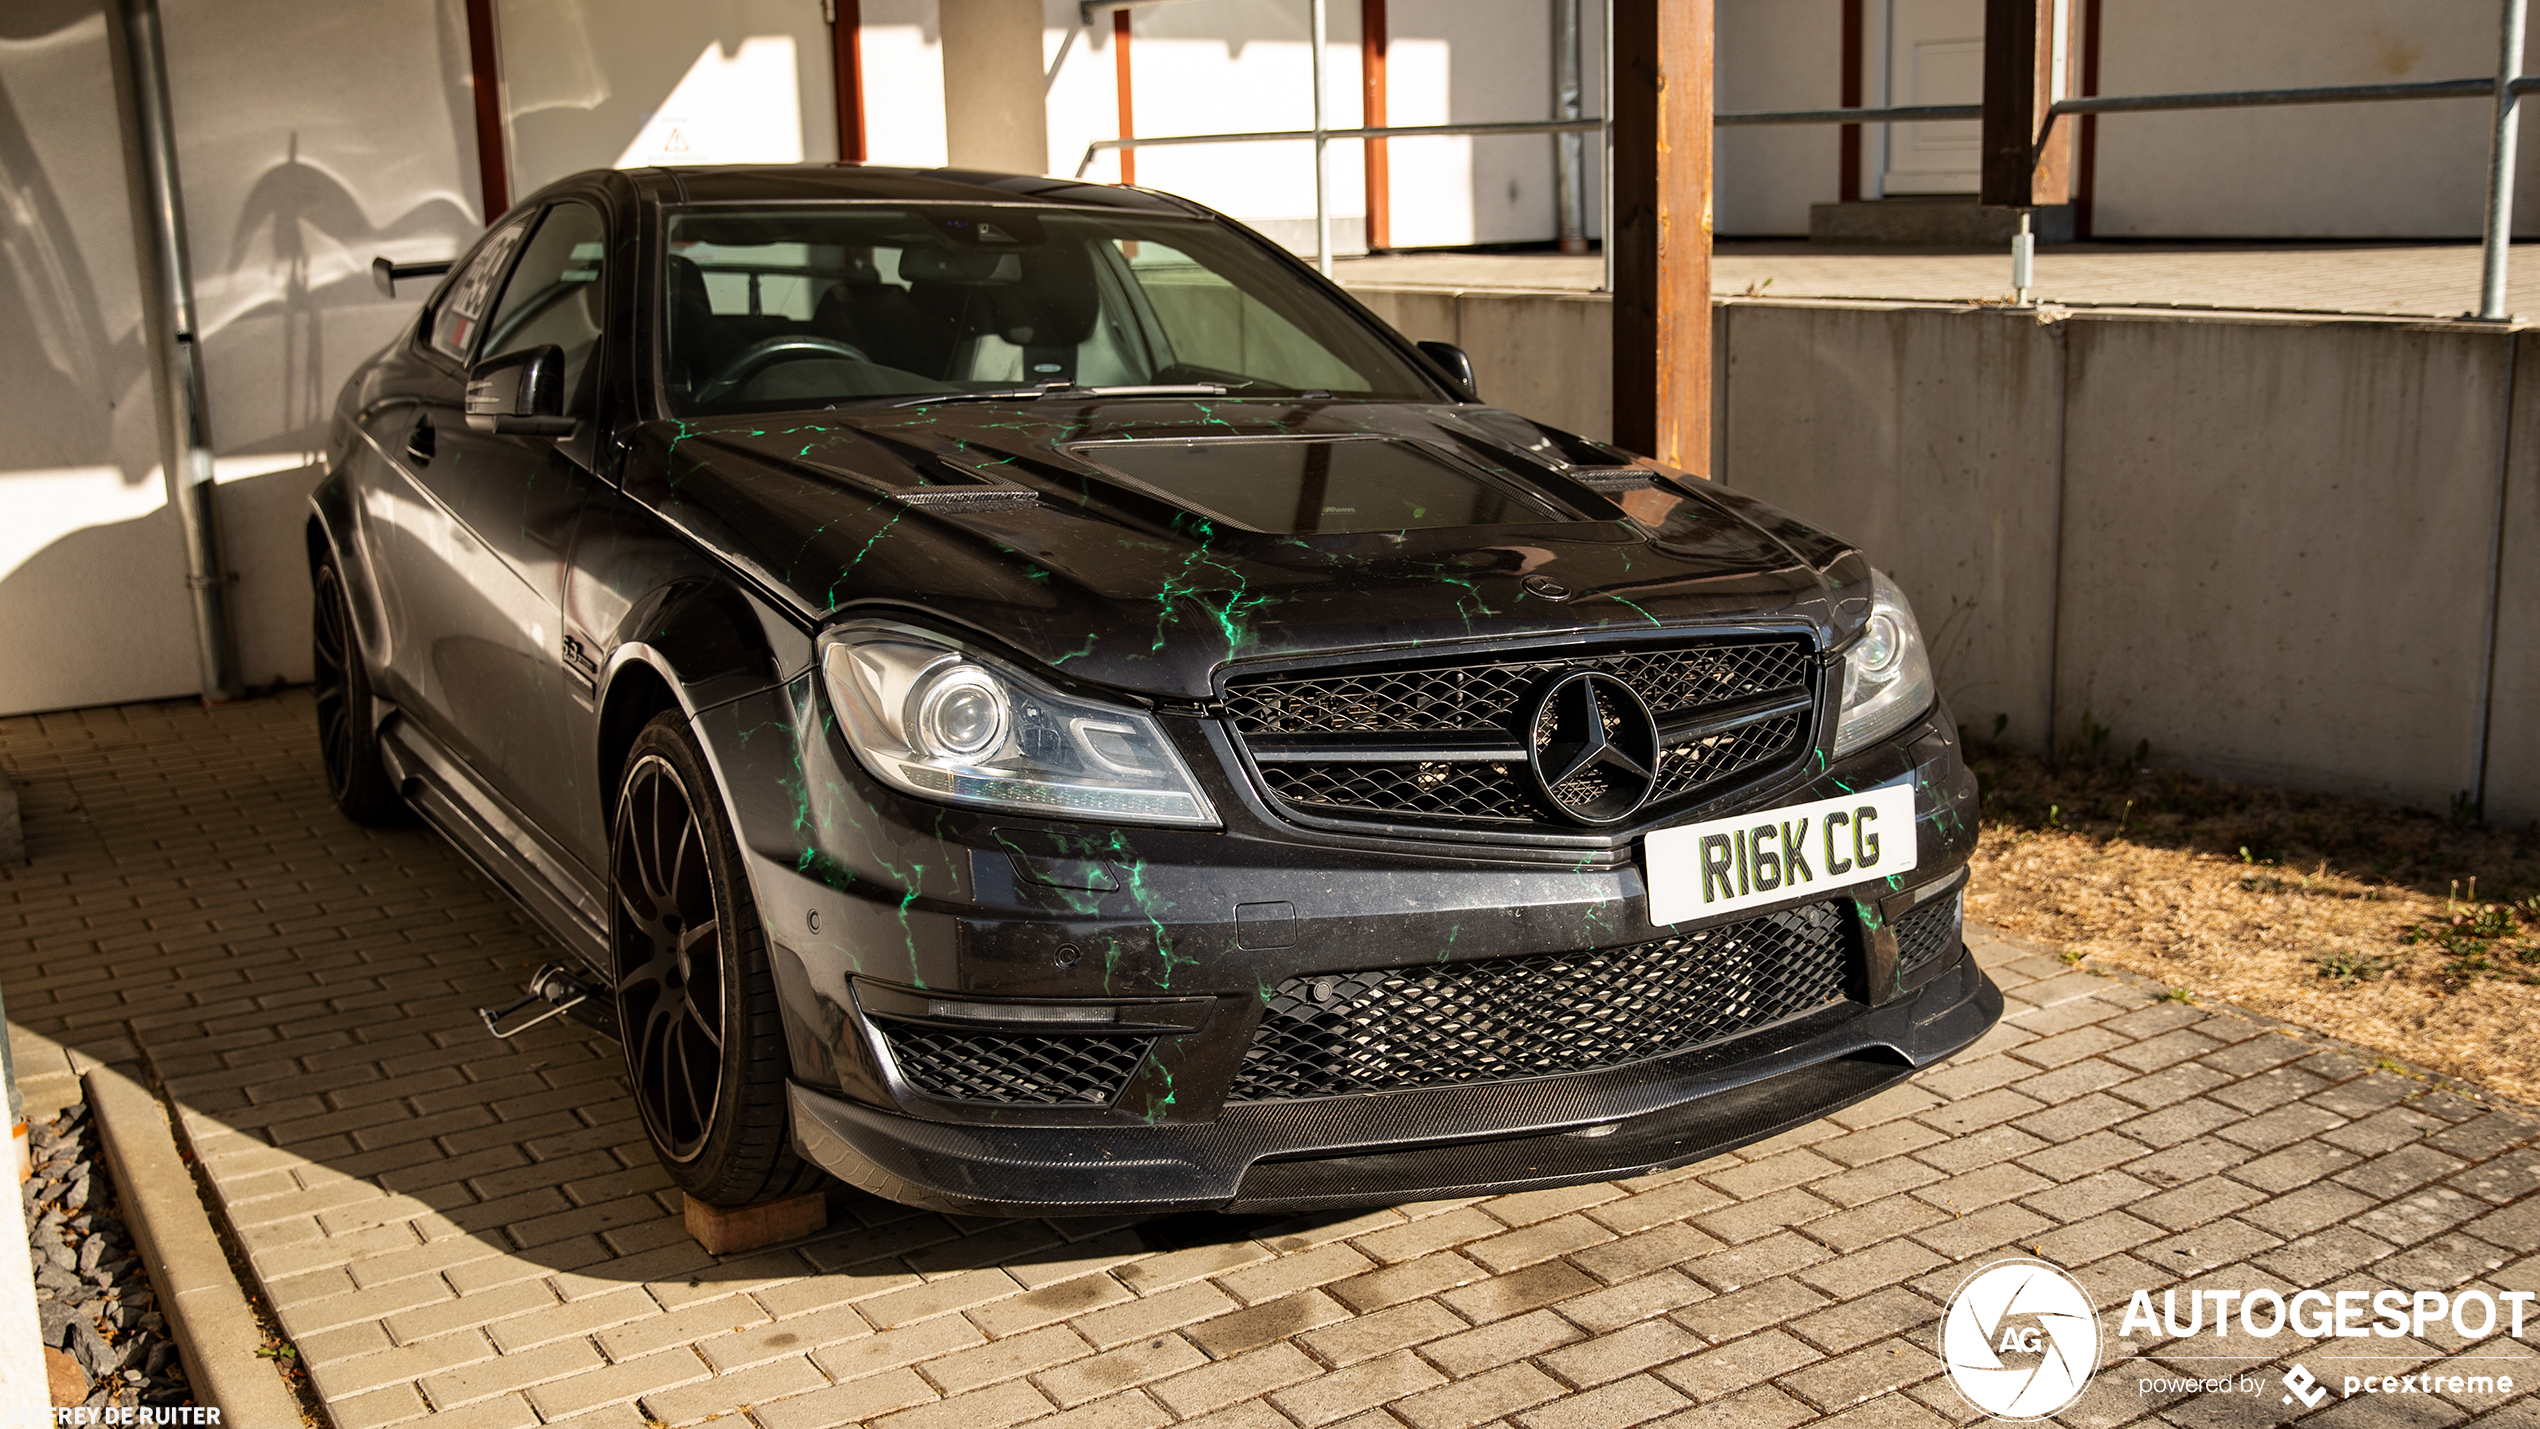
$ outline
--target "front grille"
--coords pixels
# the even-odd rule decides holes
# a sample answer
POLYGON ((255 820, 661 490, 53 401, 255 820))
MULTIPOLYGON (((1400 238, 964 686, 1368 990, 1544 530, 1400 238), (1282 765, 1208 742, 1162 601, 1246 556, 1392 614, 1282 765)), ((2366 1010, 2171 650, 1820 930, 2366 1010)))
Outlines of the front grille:
POLYGON ((1231 1099, 1257 1101, 1508 1080, 1612 1067, 1714 1043, 1841 999, 1851 946, 1848 904, 1828 903, 1797 907, 1701 932, 1623 947, 1291 978, 1271 991, 1263 1021, 1234 1079, 1231 1099))
POLYGON ((1139 1066, 1154 1039, 1150 1037, 1060 1036, 970 1033, 876 1019, 904 1079, 924 1092, 953 1100, 1007 1104, 1110 1104, 1139 1066))
POLYGON ((1432 820, 1575 829, 1539 807, 1524 752, 1533 731, 1521 728, 1530 698, 1549 680, 1574 671, 1600 670, 1628 683, 1660 723, 1664 741, 1649 809, 1694 798, 1727 781, 1797 758, 1807 746, 1814 646, 1805 637, 1768 637, 1586 655, 1406 665, 1334 675, 1260 677, 1231 683, 1225 705, 1234 732, 1248 747, 1270 793, 1292 809, 1340 818, 1432 820))
POLYGON ((1961 936, 1961 893, 1953 892, 1945 897, 1924 904, 1898 918, 1894 926, 1898 950, 1899 977, 1910 976, 1940 959, 1958 946, 1961 936))

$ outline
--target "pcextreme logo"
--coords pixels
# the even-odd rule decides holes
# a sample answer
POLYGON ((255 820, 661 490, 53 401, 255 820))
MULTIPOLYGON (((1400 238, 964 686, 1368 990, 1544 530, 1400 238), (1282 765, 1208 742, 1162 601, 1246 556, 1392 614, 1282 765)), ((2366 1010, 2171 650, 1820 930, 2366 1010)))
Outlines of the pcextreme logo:
POLYGON ((2042 1261, 2018 1259, 1989 1264, 1963 1281, 1950 1301, 1940 1333, 1940 1352, 1956 1390, 1980 1413, 2011 1421, 2041 1420, 2061 1412, 2079 1397, 2099 1367, 2101 1341, 2096 1311, 2081 1286, 2063 1271, 2042 1261))

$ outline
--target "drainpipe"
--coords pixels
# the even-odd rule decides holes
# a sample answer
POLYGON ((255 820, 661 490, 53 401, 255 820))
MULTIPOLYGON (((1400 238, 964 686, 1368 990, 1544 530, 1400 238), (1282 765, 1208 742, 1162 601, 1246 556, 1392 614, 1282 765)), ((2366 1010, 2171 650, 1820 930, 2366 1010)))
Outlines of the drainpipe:
POLYGON ((118 0, 129 98, 130 151, 138 166, 137 248, 140 257, 161 434, 161 454, 171 503, 177 510, 184 539, 203 697, 209 703, 224 703, 244 697, 230 597, 232 577, 223 555, 202 367, 157 0, 118 0))

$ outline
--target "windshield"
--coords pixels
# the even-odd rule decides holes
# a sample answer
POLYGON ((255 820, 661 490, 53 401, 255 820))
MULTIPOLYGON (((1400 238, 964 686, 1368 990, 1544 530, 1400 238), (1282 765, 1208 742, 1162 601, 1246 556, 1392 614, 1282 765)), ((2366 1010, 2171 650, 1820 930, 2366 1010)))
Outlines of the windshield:
POLYGON ((671 411, 679 416, 792 409, 1041 388, 1223 388, 1227 395, 1435 400, 1437 389, 1354 315, 1245 240, 1205 221, 1019 208, 835 206, 758 210, 687 210, 670 215, 666 263, 664 380, 671 411))

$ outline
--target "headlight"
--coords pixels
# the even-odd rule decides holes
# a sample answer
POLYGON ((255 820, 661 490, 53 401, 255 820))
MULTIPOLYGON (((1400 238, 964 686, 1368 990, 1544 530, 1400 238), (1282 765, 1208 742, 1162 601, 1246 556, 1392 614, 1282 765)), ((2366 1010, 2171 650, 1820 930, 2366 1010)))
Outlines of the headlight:
POLYGON ((1934 698, 1934 682, 1924 643, 1907 599, 1884 572, 1873 571, 1871 616, 1845 653, 1842 705, 1832 755, 1838 758, 1893 734, 1928 709, 1934 698))
POLYGON ((1213 826, 1218 822, 1211 805, 1152 715, 1061 693, 1017 669, 914 628, 879 622, 853 622, 821 636, 821 661, 828 692, 848 742, 867 771, 905 793, 961 804, 1099 821, 1213 826))

